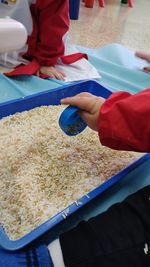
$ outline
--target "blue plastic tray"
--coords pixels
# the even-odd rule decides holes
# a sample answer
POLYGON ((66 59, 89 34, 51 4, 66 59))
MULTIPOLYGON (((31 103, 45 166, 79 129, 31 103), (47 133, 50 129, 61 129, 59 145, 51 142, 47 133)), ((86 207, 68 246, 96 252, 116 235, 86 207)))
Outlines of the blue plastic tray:
MULTIPOLYGON (((16 250, 22 248, 48 231, 65 219, 67 217, 74 213, 86 204, 101 194, 113 185, 118 182, 128 174, 144 163, 150 158, 150 154, 146 154, 126 168, 121 171, 112 177, 107 181, 86 195, 81 198, 61 212, 44 223, 20 239, 13 241, 9 239, 2 227, 0 227, 0 246, 8 250, 16 250)), ((65 97, 74 95, 81 92, 86 91, 90 92, 98 96, 101 96, 107 98, 111 93, 110 91, 103 87, 95 81, 88 81, 84 82, 80 82, 76 84, 71 85, 62 87, 58 89, 55 89, 23 98, 7 102, 0 104, 0 118, 14 113, 32 109, 32 108, 44 105, 55 105, 60 104, 60 99, 65 97)))
POLYGON ((79 16, 80 6, 80 0, 69 0, 69 9, 70 19, 74 20, 78 20, 79 16))

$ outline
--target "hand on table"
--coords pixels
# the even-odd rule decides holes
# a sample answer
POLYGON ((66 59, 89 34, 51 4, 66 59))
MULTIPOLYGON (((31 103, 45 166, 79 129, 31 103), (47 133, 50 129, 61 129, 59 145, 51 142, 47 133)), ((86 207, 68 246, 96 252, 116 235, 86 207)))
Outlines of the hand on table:
POLYGON ((57 70, 55 67, 51 66, 42 66, 40 69, 39 73, 49 76, 51 78, 57 79, 60 80, 65 80, 65 74, 62 72, 57 70))

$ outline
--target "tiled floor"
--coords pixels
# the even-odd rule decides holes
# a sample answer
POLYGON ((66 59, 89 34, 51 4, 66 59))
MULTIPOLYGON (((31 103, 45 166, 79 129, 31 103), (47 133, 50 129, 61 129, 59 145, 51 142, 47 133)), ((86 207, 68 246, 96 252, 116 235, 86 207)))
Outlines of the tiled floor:
POLYGON ((81 0, 80 16, 78 20, 72 20, 70 28, 70 34, 75 44, 79 44, 86 47, 100 47, 106 44, 117 42, 122 44, 128 47, 136 50, 140 50, 150 52, 150 16, 149 18, 150 10, 150 0, 134 0, 134 8, 128 8, 127 5, 121 5, 121 0, 105 0, 106 4, 105 8, 99 8, 97 0, 95 0, 94 8, 86 8, 81 0))

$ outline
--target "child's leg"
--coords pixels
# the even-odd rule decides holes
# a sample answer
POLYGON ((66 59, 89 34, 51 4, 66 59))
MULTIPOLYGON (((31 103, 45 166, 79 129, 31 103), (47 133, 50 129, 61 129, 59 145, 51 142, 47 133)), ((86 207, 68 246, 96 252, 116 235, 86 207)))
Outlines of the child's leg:
POLYGON ((145 187, 145 188, 130 196, 124 201, 122 203, 113 205, 108 211, 93 218, 86 222, 82 222, 75 228, 60 236, 60 240, 64 261, 66 267, 131 267, 146 267, 150 266, 150 186, 145 187))
POLYGON ((0 267, 53 267, 53 265, 50 256, 47 246, 43 245, 35 249, 25 249, 22 251, 13 252, 4 250, 0 250, 0 267))

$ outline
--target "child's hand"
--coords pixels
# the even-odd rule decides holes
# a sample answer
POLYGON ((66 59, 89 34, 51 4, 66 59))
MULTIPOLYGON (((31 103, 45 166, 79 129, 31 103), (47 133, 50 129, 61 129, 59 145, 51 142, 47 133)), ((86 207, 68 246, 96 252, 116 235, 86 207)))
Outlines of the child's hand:
POLYGON ((50 66, 46 67, 48 66, 42 66, 40 69, 40 73, 43 74, 44 74, 50 77, 50 78, 54 78, 60 80, 65 80, 65 74, 62 72, 55 69, 55 67, 50 66))
POLYGON ((98 97, 89 93, 84 92, 75 96, 66 98, 61 100, 61 104, 69 104, 73 106, 77 106, 80 109, 79 114, 82 118, 87 124, 90 128, 96 131, 98 131, 98 127, 97 122, 99 115, 100 109, 105 100, 104 98, 100 97, 98 97))
MULTIPOLYGON (((149 62, 150 64, 150 55, 142 52, 136 52, 135 54, 136 56, 149 62)), ((150 67, 146 66, 148 67, 144 67, 144 70, 148 72, 150 72, 150 67)))

